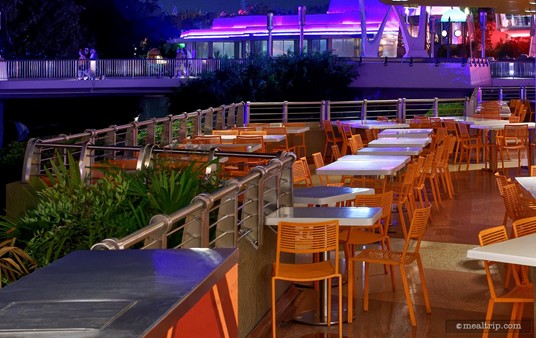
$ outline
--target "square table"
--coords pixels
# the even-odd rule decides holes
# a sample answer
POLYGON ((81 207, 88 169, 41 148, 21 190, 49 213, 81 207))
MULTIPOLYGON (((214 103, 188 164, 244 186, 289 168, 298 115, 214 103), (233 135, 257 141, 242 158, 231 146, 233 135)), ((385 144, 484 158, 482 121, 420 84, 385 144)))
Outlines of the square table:
MULTIPOLYGON (((342 123, 350 125, 350 127, 357 129, 389 129, 393 128, 398 129, 405 128, 409 128, 410 126, 409 124, 405 123, 389 122, 373 120, 341 120, 342 123)), ((333 124, 336 124, 336 121, 332 121, 333 124)))
MULTIPOLYGON (((374 225, 381 217, 382 212, 381 208, 373 207, 282 207, 275 211, 265 217, 265 225, 272 226, 277 226, 279 221, 300 222, 314 222, 338 219, 341 226, 358 226, 365 227, 374 225)), ((321 281, 319 284, 319 308, 311 311, 299 314, 295 319, 300 322, 316 325, 328 325, 327 320, 328 316, 327 305, 328 294, 327 289, 327 281, 321 281)), ((343 311, 342 318, 338 318, 338 312, 336 311, 331 314, 332 321, 331 324, 336 323, 340 320, 347 318, 347 307, 343 311)), ((336 308, 336 296, 332 300, 333 308, 336 308)), ((322 259, 326 260, 329 258, 324 255, 322 259)))
POLYGON ((305 204, 324 205, 351 200, 355 198, 356 195, 365 194, 365 195, 374 194, 374 189, 370 188, 358 188, 330 186, 315 186, 311 187, 294 188, 293 197, 294 204, 305 204))
MULTIPOLYGON (((387 161, 392 160, 397 161, 404 160, 406 164, 411 160, 411 156, 395 155, 386 155, 378 156, 375 154, 359 154, 354 155, 346 155, 339 158, 338 161, 387 161)), ((385 148, 374 148, 377 149, 387 149, 385 148)))
MULTIPOLYGON (((536 234, 532 234, 515 238, 504 241, 468 250, 467 255, 468 258, 498 262, 523 265, 530 267, 530 277, 533 283, 536 281, 536 251, 534 247, 536 243, 536 234)), ((534 297, 535 301, 534 305, 534 309, 536 312, 536 287, 534 290, 534 297)))
POLYGON ((429 137, 432 133, 434 129, 428 128, 416 128, 412 129, 387 129, 383 130, 378 134, 378 138, 393 137, 407 137, 424 138, 429 137))
POLYGON ((413 137, 414 138, 404 137, 392 137, 390 138, 381 138, 373 140, 368 143, 368 147, 419 147, 423 148, 431 142, 431 138, 427 137, 423 138, 419 138, 413 137))
POLYGON ((388 155, 395 156, 417 156, 422 153, 423 149, 422 147, 367 147, 360 149, 357 153, 360 157, 380 155, 384 157, 391 157, 388 155))
MULTIPOLYGON (((484 145, 491 147, 489 161, 490 171, 495 172, 498 168, 498 162, 496 148, 496 135, 497 131, 504 130, 504 126, 508 124, 517 125, 528 125, 529 131, 529 142, 531 145, 534 141, 534 135, 536 126, 535 122, 512 123, 506 120, 470 120, 463 123, 469 124, 471 129, 486 131, 482 133, 484 138, 484 145)), ((532 163, 533 156, 531 147, 529 147, 528 162, 529 167, 532 163)), ((487 162, 484 163, 487 169, 487 162)))
MULTIPOLYGON (((265 143, 267 143, 274 142, 275 143, 284 141, 286 139, 286 135, 259 135, 262 136, 265 143)), ((222 141, 226 141, 231 142, 238 137, 236 136, 238 135, 221 135, 221 137, 222 141)), ((247 135, 250 136, 257 136, 255 135, 247 135)))
POLYGON ((536 177, 515 177, 515 180, 534 198, 536 198, 536 177))
POLYGON ((360 161, 338 160, 322 167, 316 169, 316 174, 321 175, 361 176, 368 176, 366 175, 377 176, 393 175, 406 166, 407 161, 407 157, 401 155, 399 159, 382 160, 382 155, 378 155, 378 161, 360 161))
MULTIPOLYGON (((197 150, 205 150, 218 149, 221 151, 227 151, 227 148, 232 148, 237 146, 237 144, 229 143, 224 143, 220 144, 178 144, 177 147, 178 149, 197 150)), ((254 143, 252 144, 240 144, 241 146, 245 146, 245 151, 252 153, 257 151, 261 149, 261 143, 254 143)))

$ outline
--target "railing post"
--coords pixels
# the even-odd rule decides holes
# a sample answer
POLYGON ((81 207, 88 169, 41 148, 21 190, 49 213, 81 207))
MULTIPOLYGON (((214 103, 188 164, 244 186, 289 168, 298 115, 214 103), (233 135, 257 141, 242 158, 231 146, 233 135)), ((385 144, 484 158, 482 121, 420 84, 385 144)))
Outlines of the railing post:
POLYGON ((397 110, 397 119, 403 123, 407 122, 406 121, 406 109, 405 98, 400 98, 398 99, 397 110))
POLYGON ((439 100, 436 96, 434 99, 434 117, 438 117, 439 115, 439 100))
POLYGON ((521 86, 520 88, 520 92, 519 96, 522 101, 525 101, 526 99, 526 88, 525 86, 521 86))
POLYGON ((282 122, 284 123, 288 122, 288 101, 284 101, 283 104, 282 118, 282 122))
POLYGON ((330 100, 326 100, 325 102, 324 100, 325 105, 324 110, 325 110, 325 114, 324 119, 330 121, 331 119, 331 104, 330 100))
POLYGON ((361 118, 362 121, 366 121, 367 117, 367 104, 368 100, 366 99, 364 99, 362 103, 361 118))
POLYGON ((243 110, 244 125, 249 125, 250 121, 250 101, 247 101, 244 103, 243 110))
POLYGON ((239 104, 236 104, 236 116, 237 124, 241 126, 242 126, 246 125, 244 115, 244 102, 240 102, 239 104))
POLYGON ((203 209, 196 213, 190 216, 184 229, 183 238, 182 242, 187 243, 184 247, 191 248, 208 248, 210 240, 209 236, 210 222, 209 217, 211 209, 213 205, 213 200, 211 195, 206 193, 201 193, 193 198, 191 202, 201 201, 203 204, 203 209))
POLYGON ((499 87, 499 95, 498 100, 501 101, 503 100, 503 87, 501 87, 503 86, 499 87))
POLYGON ((469 97, 465 97, 464 104, 464 119, 466 119, 469 115, 470 100, 469 97))
POLYGON ((480 104, 482 101, 482 87, 480 86, 478 87, 477 96, 477 104, 480 104))

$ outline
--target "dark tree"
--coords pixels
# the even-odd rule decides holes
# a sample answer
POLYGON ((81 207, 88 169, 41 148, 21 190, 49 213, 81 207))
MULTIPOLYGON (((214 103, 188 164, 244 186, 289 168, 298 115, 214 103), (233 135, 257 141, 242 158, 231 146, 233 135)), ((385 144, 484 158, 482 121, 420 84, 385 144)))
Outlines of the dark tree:
POLYGON ((2 31, 1 47, 3 56, 9 58, 33 58, 37 59, 50 58, 71 58, 77 55, 77 51, 83 38, 81 31, 79 18, 82 8, 73 0, 51 0, 43 1, 21 0, 0 0, 2 31))
POLYGON ((101 58, 134 57, 133 47, 139 47, 141 41, 147 40, 149 47, 157 47, 164 43, 166 39, 176 36, 180 33, 165 19, 157 0, 79 0, 84 8, 81 18, 81 22, 87 29, 89 40, 94 41, 101 58))

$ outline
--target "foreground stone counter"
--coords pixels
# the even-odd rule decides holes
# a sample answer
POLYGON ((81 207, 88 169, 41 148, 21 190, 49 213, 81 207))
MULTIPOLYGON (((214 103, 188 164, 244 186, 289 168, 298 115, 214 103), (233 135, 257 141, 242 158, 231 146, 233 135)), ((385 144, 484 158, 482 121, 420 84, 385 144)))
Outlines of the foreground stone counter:
POLYGON ((237 303, 238 250, 234 248, 221 249, 135 250, 101 251, 76 251, 51 264, 0 290, 0 337, 195 337, 237 337, 237 303))

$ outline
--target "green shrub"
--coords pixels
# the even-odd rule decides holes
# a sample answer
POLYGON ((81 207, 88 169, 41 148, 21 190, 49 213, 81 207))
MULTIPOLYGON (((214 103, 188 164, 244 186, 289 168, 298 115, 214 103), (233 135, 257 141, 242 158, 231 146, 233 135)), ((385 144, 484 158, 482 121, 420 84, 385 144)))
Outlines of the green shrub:
MULTIPOLYGON (((463 116, 464 114, 464 104, 462 103, 457 102, 455 103, 439 103, 438 106, 438 115, 439 117, 446 116, 463 116)), ((432 107, 431 109, 427 111, 426 116, 434 116, 434 111, 432 107)))
POLYGON ((22 217, 15 219, 4 217, 0 227, 5 237, 17 237, 21 247, 36 261, 38 266, 44 266, 61 257, 75 250, 89 249, 92 245, 107 238, 121 238, 147 225, 151 217, 157 214, 174 212, 189 204, 194 196, 202 192, 211 192, 220 187, 216 172, 206 177, 204 171, 207 164, 198 168, 193 163, 182 169, 172 168, 157 164, 132 173, 127 173, 116 168, 105 171, 105 176, 94 183, 87 183, 86 179, 80 177, 77 163, 69 153, 65 164, 59 155, 51 162, 47 180, 48 184, 41 184, 35 191, 37 198, 36 205, 24 213, 22 217))

